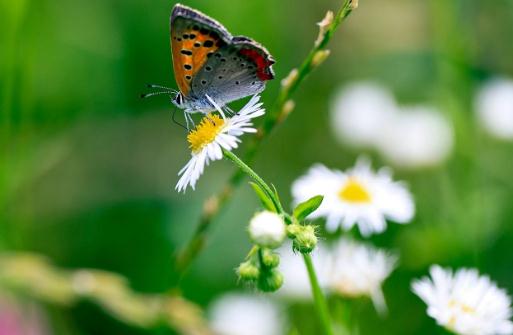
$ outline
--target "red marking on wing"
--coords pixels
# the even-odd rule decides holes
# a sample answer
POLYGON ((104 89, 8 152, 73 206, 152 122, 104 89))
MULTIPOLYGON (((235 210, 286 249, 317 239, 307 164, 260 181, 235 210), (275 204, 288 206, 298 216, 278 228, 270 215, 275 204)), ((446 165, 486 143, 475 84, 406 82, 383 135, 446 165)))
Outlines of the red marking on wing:
POLYGON ((252 49, 240 49, 240 54, 247 57, 253 61, 256 65, 257 69, 256 73, 259 79, 263 81, 270 80, 274 78, 274 76, 270 68, 271 65, 274 64, 274 60, 268 60, 256 50, 252 49))

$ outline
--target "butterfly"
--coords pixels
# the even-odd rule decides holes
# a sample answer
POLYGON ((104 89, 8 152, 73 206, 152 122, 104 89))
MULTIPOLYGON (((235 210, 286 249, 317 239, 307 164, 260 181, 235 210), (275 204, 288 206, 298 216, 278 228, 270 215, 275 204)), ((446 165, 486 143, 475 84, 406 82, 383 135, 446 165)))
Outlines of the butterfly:
MULTIPOLYGON (((189 114, 198 113, 206 114, 216 109, 216 105, 233 113, 226 105, 231 102, 252 95, 260 93, 265 89, 266 81, 273 79, 274 75, 272 67, 275 61, 269 52, 260 44, 248 37, 242 36, 232 36, 222 24, 202 13, 196 10, 181 4, 176 4, 173 8, 170 19, 170 32, 172 59, 175 78, 179 91, 174 92, 172 99, 173 104, 184 111, 187 123, 192 120, 189 114)), ((173 93, 169 90, 165 92, 156 92, 147 94, 147 96, 163 93, 173 93)), ((165 87, 157 85, 150 85, 150 87, 165 89, 165 87)))

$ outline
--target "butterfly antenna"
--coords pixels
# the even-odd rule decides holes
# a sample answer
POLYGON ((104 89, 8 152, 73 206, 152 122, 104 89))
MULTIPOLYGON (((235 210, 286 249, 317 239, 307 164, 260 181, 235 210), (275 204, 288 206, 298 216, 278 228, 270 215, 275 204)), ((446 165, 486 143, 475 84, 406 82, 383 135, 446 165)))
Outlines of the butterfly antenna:
MULTIPOLYGON (((148 98, 154 96, 166 94, 164 95, 170 95, 177 94, 180 92, 178 91, 161 85, 153 84, 147 84, 146 86, 149 88, 153 88, 160 89, 163 91, 152 92, 144 94, 141 94, 141 98, 148 98)), ((187 131, 189 131, 189 128, 178 121, 176 119, 176 109, 173 109, 172 119, 173 123, 174 123, 183 128, 187 131)))
POLYGON ((166 87, 161 85, 153 84, 147 84, 146 86, 149 88, 158 89, 161 91, 147 93, 141 95, 141 98, 146 98, 158 95, 160 95, 164 94, 169 95, 178 94, 178 91, 171 88, 166 87))
POLYGON ((156 84, 147 84, 146 86, 149 88, 154 88, 163 89, 170 92, 177 92, 177 91, 171 88, 164 86, 156 84))
POLYGON ((158 95, 160 95, 164 94, 169 95, 173 93, 174 92, 166 91, 159 91, 157 92, 152 92, 144 94, 141 94, 141 98, 146 98, 158 95))

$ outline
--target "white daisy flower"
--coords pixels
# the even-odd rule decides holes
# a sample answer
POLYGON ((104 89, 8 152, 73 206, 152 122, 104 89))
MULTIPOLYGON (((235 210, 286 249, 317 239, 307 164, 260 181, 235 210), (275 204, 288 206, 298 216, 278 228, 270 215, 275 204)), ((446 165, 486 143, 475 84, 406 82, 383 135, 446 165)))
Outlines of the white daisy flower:
POLYGON ((224 335, 259 335, 263 334, 270 335, 279 335, 284 334, 285 329, 284 324, 284 318, 278 306, 270 300, 258 296, 230 293, 219 297, 209 308, 209 313, 210 325, 215 334, 224 335))
POLYGON ((453 143, 453 130, 448 120, 438 111, 435 108, 427 106, 414 106, 412 107, 403 107, 387 124, 383 124, 380 134, 380 140, 377 144, 377 148, 386 160, 392 164, 404 168, 420 168, 438 165, 446 159, 452 151, 453 143))
POLYGON ((321 205, 310 217, 315 218, 321 217, 326 218, 326 228, 330 231, 335 231, 341 226, 344 230, 349 230, 356 224, 359 228, 362 235, 368 236, 374 233, 382 233, 386 228, 386 218, 399 223, 407 223, 411 221, 414 215, 415 209, 412 196, 404 184, 392 180, 391 173, 388 169, 381 169, 376 173, 372 171, 369 160, 359 159, 355 167, 347 172, 331 170, 320 164, 313 166, 308 172, 293 183, 292 192, 295 203, 304 201, 316 195, 324 195, 324 199, 321 205))
POLYGON ((392 94, 385 88, 373 82, 357 82, 342 88, 336 95, 331 108, 331 123, 334 134, 339 141, 343 144, 347 144, 357 147, 364 147, 373 148, 380 140, 380 136, 384 125, 390 123, 390 119, 394 116, 397 108, 392 94))
POLYGON ((509 140, 513 139, 513 80, 509 79, 494 79, 483 86, 479 91, 476 97, 475 106, 478 117, 486 131, 491 135, 501 139, 509 140))
POLYGON ((381 314, 386 313, 386 306, 384 297, 381 288, 385 279, 389 276, 396 266, 397 257, 383 250, 373 248, 373 247, 347 239, 341 239, 331 250, 331 263, 328 280, 328 286, 332 292, 347 297, 354 297, 369 296, 372 300, 377 311, 381 314))
POLYGON ((178 192, 185 191, 189 185, 194 189, 197 181, 203 172, 205 165, 207 165, 212 161, 223 159, 222 149, 231 150, 237 148, 240 141, 239 137, 245 133, 256 133, 251 120, 264 114, 265 110, 261 107, 260 96, 254 95, 250 100, 237 114, 230 118, 225 117, 223 111, 213 102, 221 116, 214 114, 210 114, 204 117, 194 130, 188 133, 187 139, 190 145, 192 157, 186 165, 177 173, 181 176, 175 188, 178 192))
POLYGON ((510 320, 512 315, 511 304, 511 299, 503 289, 499 289, 495 283, 487 276, 480 276, 476 269, 461 269, 454 273, 448 269, 444 269, 436 265, 430 268, 431 278, 425 278, 413 282, 412 289, 428 306, 427 314, 435 319, 438 324, 457 334, 466 335, 480 335, 513 334, 513 324, 510 320))

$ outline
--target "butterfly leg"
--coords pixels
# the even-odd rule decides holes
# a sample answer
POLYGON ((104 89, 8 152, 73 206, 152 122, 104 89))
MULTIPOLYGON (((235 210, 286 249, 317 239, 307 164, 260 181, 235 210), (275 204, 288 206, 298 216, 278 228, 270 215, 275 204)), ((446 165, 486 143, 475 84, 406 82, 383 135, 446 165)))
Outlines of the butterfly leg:
POLYGON ((176 119, 176 111, 178 110, 174 109, 173 112, 172 117, 172 121, 176 124, 185 129, 188 131, 189 130, 187 126, 184 125, 177 120, 176 119))
POLYGON ((193 119, 192 118, 191 114, 187 112, 185 112, 184 115, 185 115, 186 125, 188 130, 190 131, 193 127, 194 129, 195 128, 195 124, 193 119), (191 124, 192 126, 192 128, 191 129, 191 124))
POLYGON ((226 110, 226 114, 227 114, 231 117, 235 116, 238 112, 234 111, 234 110, 227 106, 224 106, 225 110, 226 110))

